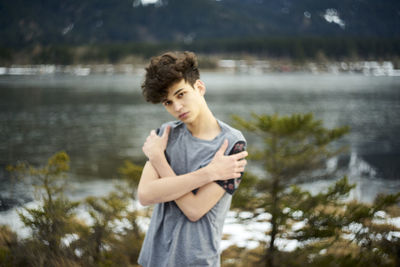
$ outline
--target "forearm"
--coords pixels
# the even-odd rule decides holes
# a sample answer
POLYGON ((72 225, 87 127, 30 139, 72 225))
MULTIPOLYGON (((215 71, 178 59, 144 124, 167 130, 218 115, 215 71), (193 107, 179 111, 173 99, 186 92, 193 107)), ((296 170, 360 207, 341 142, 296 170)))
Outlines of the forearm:
MULTIPOLYGON (((204 168, 198 170, 187 174, 176 176, 171 168, 168 173, 168 168, 163 168, 162 174, 166 174, 163 179, 143 179, 147 181, 140 184, 138 190, 140 202, 145 205, 146 205, 175 200, 187 193, 212 181, 211 177, 207 170, 204 168)), ((160 174, 154 174, 149 171, 143 173, 144 176, 160 176, 160 174)), ((151 167, 155 169, 154 172, 158 172, 155 166, 151 167)), ((165 163, 169 166, 167 162, 165 163)))
MULTIPOLYGON (((209 183, 201 187, 200 187, 195 196, 192 192, 189 192, 176 199, 175 198, 175 202, 188 219, 192 221, 196 221, 201 218, 204 214, 208 212, 210 208, 216 204, 225 191, 216 184, 212 183, 209 183)), ((156 162, 152 163, 159 175, 162 179, 176 175, 175 173, 164 157, 157 160, 156 162)))
POLYGON ((176 176, 175 172, 173 170, 166 159, 165 155, 160 155, 158 158, 150 160, 150 161, 152 165, 155 169, 159 175, 160 178, 172 177, 176 176))
MULTIPOLYGON (((150 161, 160 177, 161 178, 165 179, 170 178, 176 176, 176 175, 164 156, 160 156, 157 160, 150 161)), ((188 204, 190 205, 195 199, 195 195, 191 192, 187 192, 187 193, 176 199, 175 200, 176 204, 182 209, 187 210, 187 208, 189 208, 188 204)), ((197 186, 193 189, 198 188, 197 186)))
POLYGON ((175 202, 183 213, 185 214, 188 219, 194 222, 198 220, 210 210, 219 200, 223 195, 225 193, 224 189, 217 184, 212 182, 205 185, 201 187, 197 190, 196 195, 190 192, 175 200, 175 202))
MULTIPOLYGON (((157 149, 151 147, 152 139, 156 138, 155 133, 150 136, 150 140, 146 141, 143 150, 150 161, 146 163, 142 173, 138 188, 138 194, 140 203, 146 205, 175 200, 182 211, 186 214, 180 201, 185 201, 185 204, 189 203, 189 207, 198 208, 193 203, 193 196, 197 201, 200 197, 191 193, 192 190, 202 187, 206 185, 210 185, 209 189, 222 196, 223 189, 216 184, 211 182, 218 180, 225 180, 239 178, 244 170, 246 164, 246 160, 240 160, 247 156, 247 152, 244 151, 234 155, 225 156, 224 154, 228 146, 228 140, 224 141, 220 148, 215 154, 211 162, 206 166, 196 171, 182 175, 176 176, 166 159, 163 150, 162 153, 156 151, 157 149)), ((201 198, 209 209, 216 203, 210 199, 205 199, 201 198)))

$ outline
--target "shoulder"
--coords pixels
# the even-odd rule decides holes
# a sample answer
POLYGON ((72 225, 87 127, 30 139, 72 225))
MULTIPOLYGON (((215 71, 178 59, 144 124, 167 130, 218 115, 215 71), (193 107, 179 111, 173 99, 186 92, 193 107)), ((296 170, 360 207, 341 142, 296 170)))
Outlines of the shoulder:
POLYGON ((227 150, 229 154, 232 154, 237 153, 246 149, 247 143, 247 142, 244 136, 241 131, 219 120, 218 121, 219 123, 224 132, 224 138, 228 139, 229 144, 227 150))
POLYGON ((235 143, 239 141, 246 142, 246 140, 244 136, 241 131, 219 120, 218 121, 225 134, 224 134, 226 139, 227 137, 229 141, 235 143))
POLYGON ((183 124, 183 122, 179 121, 170 121, 162 124, 156 131, 158 135, 162 135, 165 129, 169 126, 171 127, 171 131, 170 134, 175 132, 179 132, 182 128, 183 124))

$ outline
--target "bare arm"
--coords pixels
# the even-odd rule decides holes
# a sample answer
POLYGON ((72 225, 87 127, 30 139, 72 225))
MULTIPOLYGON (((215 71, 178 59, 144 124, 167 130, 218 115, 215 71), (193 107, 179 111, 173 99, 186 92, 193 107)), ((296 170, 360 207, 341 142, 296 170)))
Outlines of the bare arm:
POLYGON ((165 149, 169 132, 169 128, 167 128, 162 137, 158 137, 153 130, 143 146, 144 152, 150 161, 146 163, 138 188, 139 201, 145 205, 174 200, 189 219, 194 220, 198 219, 212 208, 222 196, 224 191, 219 185, 210 182, 217 180, 225 180, 240 177, 247 162, 239 160, 247 156, 247 152, 243 152, 229 156, 223 156, 228 144, 226 140, 209 165, 197 171, 180 176, 176 176, 166 160, 164 154, 165 149), (191 193, 192 190, 200 187, 196 195, 191 193), (161 175, 164 179, 159 179, 161 175), (203 174, 208 177, 202 177, 203 174))
MULTIPOLYGON (((213 207, 216 206, 215 205, 223 195, 225 191, 222 187, 217 184, 212 182, 200 187, 196 194, 189 192, 177 199, 175 199, 175 203, 177 204, 180 209, 190 221, 197 221, 213 207)), ((151 163, 158 175, 162 177, 174 176, 176 174, 174 172, 164 157, 157 161, 158 162, 151 163)))
POLYGON ((197 171, 183 175, 166 177, 163 179, 159 179, 159 175, 149 161, 144 166, 138 188, 138 196, 139 200, 142 205, 148 205, 163 202, 172 201, 193 190, 206 184, 211 182, 216 178, 205 168, 200 169, 197 171))

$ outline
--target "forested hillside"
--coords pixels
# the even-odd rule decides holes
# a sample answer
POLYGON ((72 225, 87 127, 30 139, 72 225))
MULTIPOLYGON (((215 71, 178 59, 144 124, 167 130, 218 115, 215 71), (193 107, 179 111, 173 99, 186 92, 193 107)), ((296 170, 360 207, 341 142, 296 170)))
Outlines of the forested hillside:
POLYGON ((73 0, 65 1, 43 0, 16 0, 12 1, 0 0, 0 45, 8 47, 18 47, 35 44, 85 44, 139 42, 157 42, 161 41, 191 43, 197 40, 236 38, 302 36, 379 37, 400 38, 400 1, 396 0, 326 0, 322 1, 306 0, 196 0, 160 0, 151 4, 137 0, 73 0))

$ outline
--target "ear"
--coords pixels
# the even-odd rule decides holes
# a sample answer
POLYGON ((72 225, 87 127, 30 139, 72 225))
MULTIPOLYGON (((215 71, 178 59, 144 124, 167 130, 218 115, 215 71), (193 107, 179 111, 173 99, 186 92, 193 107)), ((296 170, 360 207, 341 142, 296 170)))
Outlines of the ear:
POLYGON ((206 91, 206 87, 204 83, 204 82, 199 79, 197 80, 196 81, 194 85, 197 90, 199 90, 200 94, 203 96, 204 96, 206 91))

